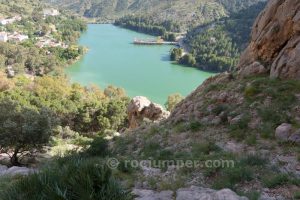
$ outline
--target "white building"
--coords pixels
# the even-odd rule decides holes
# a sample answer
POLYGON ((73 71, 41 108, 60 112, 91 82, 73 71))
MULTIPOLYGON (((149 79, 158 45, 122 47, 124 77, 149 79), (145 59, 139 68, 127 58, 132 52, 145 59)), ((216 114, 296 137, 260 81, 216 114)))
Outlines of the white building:
POLYGON ((44 9, 43 12, 44 17, 51 16, 58 16, 60 14, 58 10, 54 9, 50 8, 52 9, 44 9))
POLYGON ((5 32, 0 32, 0 41, 3 42, 7 42, 8 38, 8 34, 5 32))

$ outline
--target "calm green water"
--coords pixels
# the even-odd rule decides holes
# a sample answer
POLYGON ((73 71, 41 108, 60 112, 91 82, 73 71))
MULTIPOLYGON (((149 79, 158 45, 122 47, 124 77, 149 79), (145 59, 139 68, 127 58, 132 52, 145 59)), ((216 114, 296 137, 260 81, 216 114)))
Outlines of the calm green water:
POLYGON ((66 69, 66 73, 68 74, 73 82, 78 82, 85 85, 96 84, 103 88, 109 85, 113 85, 124 88, 129 96, 145 96, 158 103, 164 104, 168 95, 179 92, 183 95, 187 95, 192 91, 206 79, 212 75, 211 73, 203 72, 196 69, 175 65, 170 62, 169 57, 169 52, 172 46, 137 46, 132 44, 134 38, 150 38, 150 36, 138 33, 128 30, 116 27, 112 25, 89 25, 87 32, 83 34, 79 42, 80 44, 89 48, 88 53, 78 62, 66 69))

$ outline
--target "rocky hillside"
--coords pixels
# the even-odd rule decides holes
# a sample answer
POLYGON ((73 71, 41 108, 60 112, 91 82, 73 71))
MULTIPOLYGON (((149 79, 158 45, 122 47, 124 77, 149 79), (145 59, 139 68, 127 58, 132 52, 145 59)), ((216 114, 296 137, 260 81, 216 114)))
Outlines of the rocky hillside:
MULTIPOLYGON (((232 73, 224 73, 209 79, 184 100, 177 105, 168 119, 159 123, 142 125, 137 129, 132 130, 114 142, 114 151, 119 154, 119 159, 155 160, 198 160, 202 161, 221 160, 233 160, 236 165, 232 168, 221 167, 209 168, 205 167, 196 168, 190 167, 178 168, 174 163, 160 168, 145 167, 135 174, 134 183, 137 195, 144 199, 160 194, 165 196, 172 192, 166 199, 196 199, 196 195, 205 195, 200 187, 219 189, 228 188, 249 199, 298 199, 300 195, 300 104, 299 46, 300 34, 299 28, 300 21, 300 2, 293 0, 271 0, 258 18, 253 27, 251 43, 241 58, 238 70, 232 73), (187 191, 183 198, 181 191, 187 191)), ((215 196, 211 199, 221 199, 215 196)), ((230 196, 223 196, 225 200, 230 196)))
POLYGON ((113 20, 127 14, 140 14, 154 16, 158 21, 171 20, 180 22, 184 25, 194 23, 199 24, 226 16, 231 13, 248 7, 262 0, 230 0, 232 1, 224 0, 215 0, 211 1, 205 0, 175 0, 171 1, 167 0, 75 0, 45 0, 48 2, 53 3, 61 7, 72 10, 86 17, 93 18, 98 18, 102 21, 113 20))

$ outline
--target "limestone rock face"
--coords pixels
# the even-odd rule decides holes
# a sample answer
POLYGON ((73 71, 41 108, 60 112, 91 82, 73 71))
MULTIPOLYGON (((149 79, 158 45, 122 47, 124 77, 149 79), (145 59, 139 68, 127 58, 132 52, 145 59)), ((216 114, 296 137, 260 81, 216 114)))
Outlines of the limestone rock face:
POLYGON ((148 99, 145 97, 141 96, 137 96, 132 99, 128 106, 127 111, 128 116, 129 120, 129 128, 133 129, 138 127, 142 122, 145 118, 150 120, 153 121, 159 121, 165 119, 169 116, 169 112, 164 110, 164 108, 160 105, 152 102, 148 99))
POLYGON ((253 27, 251 39, 249 46, 242 55, 238 66, 240 75, 243 76, 258 74, 267 71, 272 78, 295 79, 300 79, 300 5, 300 1, 296 0, 271 0, 263 12, 258 17, 253 27), (263 67, 257 64, 257 60, 262 63, 263 67))

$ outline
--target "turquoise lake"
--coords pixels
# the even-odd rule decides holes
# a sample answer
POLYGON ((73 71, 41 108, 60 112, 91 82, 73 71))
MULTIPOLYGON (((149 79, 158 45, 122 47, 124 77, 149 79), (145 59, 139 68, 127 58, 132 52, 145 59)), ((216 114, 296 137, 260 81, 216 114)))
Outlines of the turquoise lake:
POLYGON ((169 58, 169 52, 172 46, 140 46, 132 44, 134 38, 152 38, 150 36, 124 29, 111 25, 90 24, 87 31, 83 33, 79 41, 79 44, 88 48, 90 50, 79 61, 66 69, 66 73, 70 78, 72 82, 77 82, 86 85, 95 84, 103 88, 109 85, 112 85, 124 88, 130 97, 139 96, 145 96, 155 102, 162 104, 166 102, 168 95, 175 93, 179 93, 185 96, 198 87, 202 82, 213 74, 201 71, 193 68, 172 64, 169 58))

